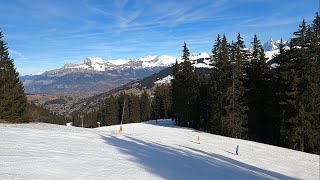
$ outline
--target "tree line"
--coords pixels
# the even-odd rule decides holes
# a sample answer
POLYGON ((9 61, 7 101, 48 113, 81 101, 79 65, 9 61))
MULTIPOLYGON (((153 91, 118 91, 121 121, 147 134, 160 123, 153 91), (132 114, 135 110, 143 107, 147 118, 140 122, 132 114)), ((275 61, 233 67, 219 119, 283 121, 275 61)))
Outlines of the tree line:
POLYGON ((111 95, 104 99, 104 101, 99 103, 96 108, 93 108, 93 110, 87 111, 80 110, 72 113, 72 121, 75 126, 81 127, 83 121, 83 126, 92 128, 97 127, 97 123, 99 122, 101 126, 107 126, 120 124, 123 118, 123 124, 130 123, 137 123, 147 121, 153 119, 166 119, 172 117, 172 109, 171 90, 171 86, 163 84, 155 87, 154 92, 151 96, 145 89, 141 95, 121 93, 117 95, 111 95))
MULTIPOLYGON (((171 118, 175 120, 177 125, 189 127, 215 134, 237 138, 246 139, 313 153, 320 154, 320 82, 319 39, 320 35, 319 28, 319 17, 317 13, 314 21, 308 26, 304 20, 290 41, 289 48, 285 48, 284 42, 280 42, 279 54, 273 57, 274 66, 267 66, 264 49, 256 33, 251 44, 251 49, 247 49, 239 32, 235 42, 228 42, 227 37, 218 35, 212 48, 211 67, 211 74, 199 73, 193 66, 189 58, 190 52, 185 42, 183 46, 182 64, 177 62, 173 68, 173 79, 170 85, 156 86, 151 97, 145 90, 141 96, 123 93, 117 96, 109 96, 99 107, 97 111, 82 113, 85 120, 85 127, 95 127, 98 120, 102 126, 120 124, 123 115, 124 123, 140 122, 152 119, 171 118), (125 109, 123 112, 124 101, 126 101, 125 109)), ((76 126, 80 126, 81 121, 79 112, 72 116, 76 126)))
POLYGON ((252 49, 248 50, 245 46, 243 39, 239 32, 235 42, 228 42, 227 37, 218 35, 213 47, 211 60, 212 68, 210 75, 199 74, 194 69, 189 58, 190 53, 185 42, 183 46, 182 64, 176 63, 174 70, 174 78, 172 82, 172 98, 173 116, 179 126, 189 126, 215 134, 237 138, 246 139, 313 153, 320 153, 320 61, 319 56, 320 38, 319 17, 318 12, 312 24, 308 25, 303 21, 294 35, 290 42, 290 47, 286 49, 281 39, 279 54, 272 58, 276 66, 269 67, 266 62, 265 52, 256 34, 251 44, 252 49))

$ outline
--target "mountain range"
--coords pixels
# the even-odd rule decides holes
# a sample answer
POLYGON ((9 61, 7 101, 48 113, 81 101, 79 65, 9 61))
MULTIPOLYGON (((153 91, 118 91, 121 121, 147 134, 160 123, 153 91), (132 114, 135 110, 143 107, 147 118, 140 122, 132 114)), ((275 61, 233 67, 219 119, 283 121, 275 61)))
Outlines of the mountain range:
MULTIPOLYGON (((172 56, 161 55, 163 56, 146 56, 141 58, 135 59, 104 60, 97 57, 86 58, 83 62, 76 64, 65 64, 63 68, 47 71, 41 74, 22 76, 21 79, 25 87, 25 91, 30 94, 45 93, 61 94, 70 93, 98 93, 107 91, 137 79, 141 79, 158 72, 173 65, 176 61, 181 62, 181 58, 177 58, 172 56)), ((203 62, 198 64, 197 66, 201 66, 208 67, 209 63, 209 55, 206 53, 197 53, 190 56, 193 61, 203 58, 203 62)))
MULTIPOLYGON (((56 69, 37 74, 22 76, 21 79, 24 85, 26 92, 30 94, 44 93, 55 94, 78 93, 98 93, 105 92, 137 79, 142 79, 156 73, 173 65, 176 61, 181 62, 181 57, 176 57, 164 55, 159 56, 147 56, 135 59, 131 58, 127 59, 107 60, 97 57, 88 57, 83 62, 75 64, 65 64, 61 69, 56 69)), ((209 68, 210 55, 207 53, 197 53, 191 54, 190 59, 196 68, 209 68)), ((268 59, 272 59, 273 55, 277 54, 279 48, 280 40, 273 40, 271 39, 263 45, 268 59)), ((288 41, 283 42, 287 45, 288 41)), ((171 78, 167 77, 167 81, 171 78)))

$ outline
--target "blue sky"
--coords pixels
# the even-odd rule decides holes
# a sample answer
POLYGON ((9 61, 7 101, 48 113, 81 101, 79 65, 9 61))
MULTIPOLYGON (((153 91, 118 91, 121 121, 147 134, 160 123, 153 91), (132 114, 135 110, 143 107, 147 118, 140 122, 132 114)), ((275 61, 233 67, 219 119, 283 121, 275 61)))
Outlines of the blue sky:
POLYGON ((135 58, 150 55, 164 55, 181 56, 182 45, 185 40, 191 52, 210 52, 214 42, 218 34, 226 34, 229 41, 236 39, 237 32, 241 33, 247 45, 249 45, 255 32, 263 43, 270 39, 287 39, 292 37, 292 32, 297 30, 299 23, 305 18, 309 24, 313 19, 315 12, 319 11, 319 0, 184 0, 178 1, 168 0, 52 0, 0 0, 0 28, 4 34, 10 50, 10 56, 14 58, 17 69, 21 75, 39 72, 61 67, 66 63, 74 63, 81 62, 87 57, 100 57, 106 59, 118 59, 135 58))

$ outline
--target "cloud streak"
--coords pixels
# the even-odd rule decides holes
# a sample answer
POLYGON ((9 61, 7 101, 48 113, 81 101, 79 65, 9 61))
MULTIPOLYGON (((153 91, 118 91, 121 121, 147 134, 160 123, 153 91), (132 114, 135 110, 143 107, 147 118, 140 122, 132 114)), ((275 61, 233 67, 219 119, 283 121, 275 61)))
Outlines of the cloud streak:
POLYGON ((88 56, 98 56, 110 59, 117 59, 150 55, 159 55, 163 54, 181 56, 181 44, 186 40, 191 51, 210 51, 217 34, 226 34, 230 40, 235 38, 237 32, 241 32, 249 44, 253 33, 257 33, 263 42, 268 39, 281 37, 286 39, 298 25, 303 18, 310 20, 317 9, 312 0, 299 1, 295 0, 284 0, 280 2, 273 0, 201 0, 190 0, 186 1, 174 0, 164 0, 160 1, 152 0, 141 1, 137 0, 112 0, 108 1, 92 0, 71 0, 67 1, 37 0, 30 1, 24 0, 2 0, 0 8, 0 18, 2 22, 2 30, 9 45, 11 54, 14 58, 19 71, 28 74, 48 70, 54 67, 61 67, 66 62, 79 62, 88 56), (39 69, 34 68, 34 64, 38 64, 39 69))

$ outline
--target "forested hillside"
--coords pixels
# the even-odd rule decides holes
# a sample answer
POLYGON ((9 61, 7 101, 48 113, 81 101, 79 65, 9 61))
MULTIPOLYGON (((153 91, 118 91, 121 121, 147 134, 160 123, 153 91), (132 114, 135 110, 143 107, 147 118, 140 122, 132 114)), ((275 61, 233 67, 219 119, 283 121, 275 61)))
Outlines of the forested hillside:
MULTIPOLYGON (((139 117, 150 117, 154 119, 163 118, 173 118, 179 126, 186 126, 212 133, 237 138, 246 139, 313 153, 320 154, 320 84, 319 80, 320 66, 319 54, 320 50, 320 38, 319 17, 318 12, 310 26, 303 20, 290 42, 289 48, 285 48, 284 42, 280 41, 280 53, 273 58, 273 67, 267 66, 265 53, 258 36, 255 34, 251 43, 251 51, 246 46, 239 32, 236 41, 229 42, 226 36, 218 36, 212 48, 211 71, 209 75, 197 73, 192 66, 189 58, 190 53, 186 43, 184 43, 183 50, 182 63, 173 65, 173 79, 170 85, 158 85, 151 97, 151 102, 148 108, 141 106, 142 97, 147 98, 146 91, 143 96, 121 94, 116 97, 109 97, 92 113, 85 112, 93 125, 98 121, 103 125, 120 124, 124 101, 127 102, 124 113, 124 123, 145 121, 139 117), (148 111, 148 116, 143 116, 144 111, 148 111)), ((74 121, 79 123, 79 112, 74 114, 74 121)))

